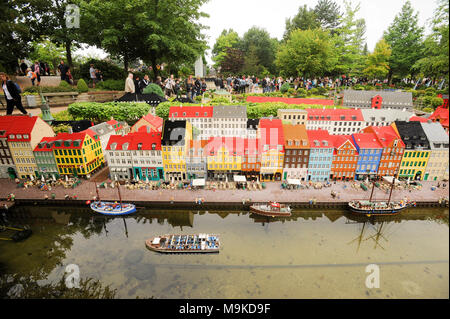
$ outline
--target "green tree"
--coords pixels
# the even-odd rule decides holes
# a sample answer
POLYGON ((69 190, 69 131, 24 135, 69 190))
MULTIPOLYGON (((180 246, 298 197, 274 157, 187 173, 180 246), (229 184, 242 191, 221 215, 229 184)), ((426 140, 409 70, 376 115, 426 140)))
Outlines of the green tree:
POLYGON ((276 63, 280 71, 283 76, 321 76, 332 70, 336 62, 335 50, 328 31, 320 29, 308 30, 301 30, 297 29, 292 32, 288 41, 280 46, 276 59, 276 63))
POLYGON ((286 27, 285 32, 283 37, 286 41, 289 37, 291 32, 296 29, 306 30, 310 29, 314 29, 320 27, 320 23, 318 19, 314 10, 307 7, 307 5, 299 7, 298 13, 292 18, 287 18, 285 23, 286 27))
POLYGON ((222 64, 226 57, 228 48, 237 48, 241 47, 241 40, 236 32, 231 29, 227 30, 223 30, 220 36, 217 38, 212 50, 212 60, 215 62, 214 67, 217 68, 222 66, 222 64))
POLYGON ((60 62, 60 59, 65 58, 66 50, 64 46, 56 44, 47 39, 40 41, 36 41, 32 42, 31 46, 31 50, 29 54, 29 58, 33 61, 37 60, 47 62, 50 68, 56 72, 56 68, 60 62))
POLYGON ((366 62, 366 67, 364 70, 364 74, 373 79, 374 78, 383 79, 388 74, 389 70, 389 64, 388 62, 391 54, 391 50, 389 46, 384 39, 381 39, 376 45, 373 53, 368 55, 366 62))
POLYGON ((337 28, 333 38, 338 58, 337 62, 334 69, 334 73, 340 74, 359 75, 363 68, 364 64, 364 57, 363 52, 364 48, 366 27, 364 19, 356 19, 356 15, 360 9, 360 5, 358 3, 354 8, 351 1, 344 1, 345 12, 340 21, 340 27, 337 28))
POLYGON ((392 76, 404 77, 410 75, 414 72, 412 66, 420 59, 422 48, 422 44, 423 28, 418 25, 418 13, 414 13, 414 11, 409 0, 407 0, 403 6, 400 13, 396 15, 393 22, 384 33, 384 38, 391 48, 392 52, 389 63, 390 67, 390 71, 388 76, 390 81, 392 80, 392 76))
POLYGON ((422 58, 417 61, 414 65, 414 69, 421 72, 425 76, 429 76, 437 78, 445 77, 448 84, 449 78, 448 76, 449 72, 449 0, 438 0, 438 7, 435 9, 434 18, 431 22, 432 33, 425 39, 422 54, 422 58))
POLYGON ((248 50, 244 58, 244 63, 242 71, 244 74, 251 75, 260 75, 262 72, 262 68, 264 68, 260 63, 259 58, 257 54, 257 50, 255 46, 253 44, 248 50))
POLYGON ((331 34, 333 34, 338 25, 339 27, 341 14, 339 5, 335 2, 331 0, 319 0, 314 8, 314 12, 316 16, 316 19, 320 25, 323 29, 330 30, 331 34))
POLYGON ((29 26, 24 20, 21 8, 25 5, 16 1, 1 1, 0 6, 0 71, 5 71, 9 73, 15 72, 18 65, 18 59, 26 57, 26 55, 29 49, 28 43, 31 39, 31 36, 29 26))
POLYGON ((208 17, 208 15, 200 11, 200 7, 208 0, 194 0, 172 1, 150 0, 135 1, 131 0, 113 0, 109 1, 97 0, 83 1, 83 14, 85 21, 91 28, 88 36, 86 36, 87 43, 96 45, 103 48, 112 55, 119 56, 123 59, 125 70, 130 62, 138 58, 151 65, 156 78, 160 71, 156 66, 165 63, 170 66, 194 62, 207 48, 205 36, 202 32, 206 27, 197 21, 202 17, 208 17))
POLYGON ((241 72, 245 62, 244 55, 243 51, 239 49, 235 48, 228 48, 223 62, 222 63, 221 71, 222 73, 226 73, 237 74, 241 72))
POLYGON ((245 33, 242 39, 241 44, 241 49, 245 52, 246 58, 250 52, 250 48, 253 47, 254 52, 258 60, 258 63, 268 69, 271 73, 275 73, 275 67, 274 62, 277 49, 278 43, 277 39, 270 38, 270 34, 264 29, 256 27, 252 27, 245 33))

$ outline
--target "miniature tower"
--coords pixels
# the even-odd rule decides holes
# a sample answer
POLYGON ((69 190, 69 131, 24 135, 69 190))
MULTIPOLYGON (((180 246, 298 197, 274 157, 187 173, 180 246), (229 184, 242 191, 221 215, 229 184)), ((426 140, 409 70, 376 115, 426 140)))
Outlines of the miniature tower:
POLYGON ((40 89, 41 103, 42 101, 41 105, 42 119, 50 125, 54 120, 53 116, 51 115, 50 108, 47 101, 43 95, 42 93, 42 89, 40 89))

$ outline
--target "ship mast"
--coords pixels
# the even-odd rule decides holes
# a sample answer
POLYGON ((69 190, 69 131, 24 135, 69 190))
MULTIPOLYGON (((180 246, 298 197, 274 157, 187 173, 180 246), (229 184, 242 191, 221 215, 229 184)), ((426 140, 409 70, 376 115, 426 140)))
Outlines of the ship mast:
POLYGON ((122 202, 120 190, 120 186, 119 182, 117 186, 119 196, 120 204, 120 208, 122 212, 122 202))
POLYGON ((397 168, 396 172, 393 177, 393 180, 391 186, 388 202, 387 204, 389 205, 391 198, 395 182, 396 177, 399 169, 400 164, 399 162, 399 166, 397 168))
POLYGON ((97 197, 97 201, 100 201, 100 198, 97 184, 95 181, 95 186, 97 197))

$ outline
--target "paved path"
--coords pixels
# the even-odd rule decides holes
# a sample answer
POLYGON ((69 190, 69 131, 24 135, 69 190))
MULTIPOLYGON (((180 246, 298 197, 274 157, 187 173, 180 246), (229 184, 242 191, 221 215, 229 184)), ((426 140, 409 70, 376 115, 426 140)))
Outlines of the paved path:
MULTIPOLYGON (((121 186, 122 199, 129 201, 168 202, 173 201, 194 202, 196 198, 203 198, 206 202, 229 202, 242 203, 243 199, 250 199, 254 202, 265 202, 269 200, 284 202, 307 202, 314 197, 318 203, 334 201, 339 202, 347 202, 353 199, 368 199, 370 195, 370 190, 366 191, 353 189, 350 183, 339 182, 328 188, 316 189, 282 190, 279 182, 266 183, 267 189, 255 191, 241 190, 199 190, 195 191, 191 190, 129 190, 121 186), (333 199, 329 193, 333 190, 340 193, 340 198, 333 199), (342 187, 347 183, 347 189, 342 187)), ((52 193, 56 194, 56 199, 64 199, 65 195, 76 196, 81 200, 92 200, 95 195, 95 183, 91 181, 84 181, 74 189, 66 189, 61 186, 54 188, 50 191, 41 191, 36 187, 26 188, 17 188, 15 182, 7 179, 0 179, 0 199, 5 199, 11 193, 15 194, 17 199, 44 199, 45 194, 51 198, 52 193)), ((448 184, 445 189, 441 188, 432 191, 430 186, 435 186, 437 182, 428 182, 422 181, 422 190, 414 190, 410 192, 406 190, 394 191, 393 199, 402 199, 406 198, 418 201, 437 201, 441 197, 448 197, 448 184)), ((118 199, 117 189, 101 188, 99 192, 102 199, 118 199)), ((373 199, 387 199, 389 195, 375 187, 373 199)))

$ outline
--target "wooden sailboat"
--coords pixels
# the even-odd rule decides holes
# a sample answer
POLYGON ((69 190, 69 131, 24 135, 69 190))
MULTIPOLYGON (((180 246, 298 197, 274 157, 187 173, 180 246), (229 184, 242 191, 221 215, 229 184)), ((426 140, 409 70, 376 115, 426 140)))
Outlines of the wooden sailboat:
POLYGON ((403 200, 391 201, 392 194, 396 178, 394 177, 398 174, 394 174, 392 181, 391 186, 389 197, 387 202, 383 201, 372 200, 375 184, 375 182, 372 182, 372 189, 371 194, 369 200, 354 200, 349 202, 348 206, 352 213, 359 214, 359 215, 374 216, 393 215, 397 214, 401 211, 410 206, 415 206, 415 202, 403 200))
POLYGON ((124 215, 132 213, 136 211, 135 205, 130 203, 122 203, 122 202, 119 184, 117 187, 120 201, 120 203, 114 202, 105 202, 100 200, 97 184, 95 184, 97 196, 96 201, 90 203, 90 206, 93 211, 106 215, 113 216, 120 215, 124 215))

